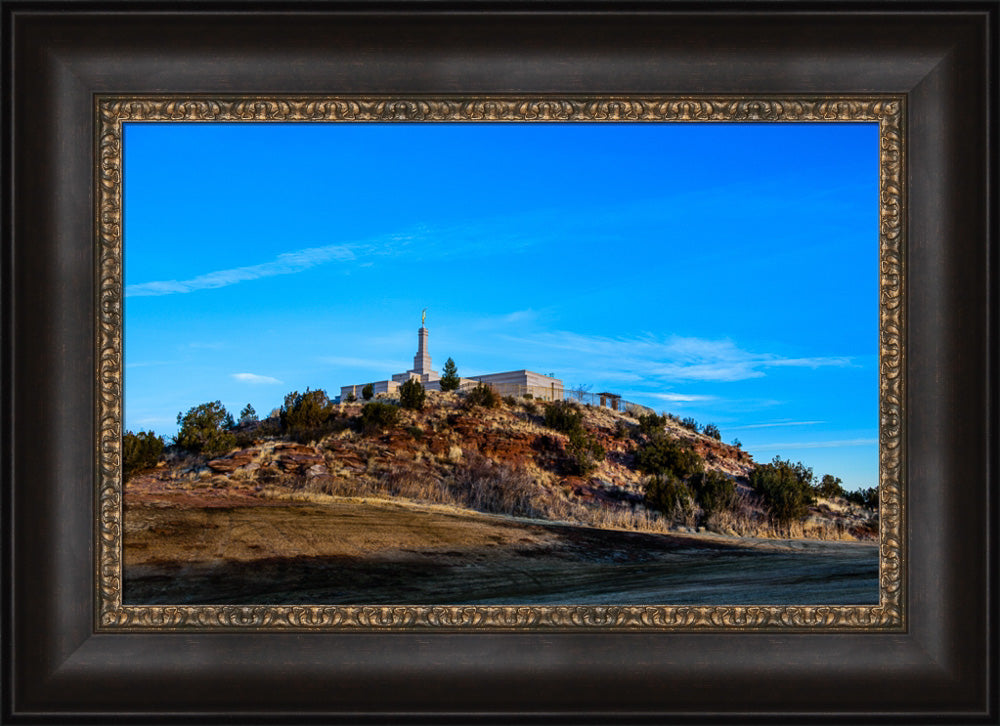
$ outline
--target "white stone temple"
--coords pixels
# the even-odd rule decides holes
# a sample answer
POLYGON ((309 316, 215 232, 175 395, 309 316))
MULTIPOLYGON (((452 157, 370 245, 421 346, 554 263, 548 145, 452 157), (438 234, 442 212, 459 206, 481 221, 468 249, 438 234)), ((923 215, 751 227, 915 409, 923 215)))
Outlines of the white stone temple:
MULTIPOLYGON (((487 383, 501 395, 510 395, 519 396, 530 393, 534 398, 545 400, 561 400, 563 396, 563 382, 557 378, 522 369, 514 371, 481 375, 460 378, 460 390, 482 383, 487 383)), ((431 357, 428 351, 428 330, 424 323, 418 331, 417 351, 414 357, 413 368, 405 372, 392 375, 390 380, 371 381, 375 395, 382 394, 397 394, 402 383, 411 379, 417 380, 429 391, 440 391, 440 374, 432 369, 431 357)), ((347 401, 352 396, 357 399, 361 399, 362 391, 367 382, 340 387, 340 401, 347 401)))
POLYGON ((427 350, 428 330, 423 324, 418 331, 418 345, 414 360, 413 368, 404 373, 392 375, 392 381, 400 384, 411 378, 417 378, 426 388, 439 391, 430 385, 439 381, 440 377, 438 373, 432 369, 431 357, 427 350))

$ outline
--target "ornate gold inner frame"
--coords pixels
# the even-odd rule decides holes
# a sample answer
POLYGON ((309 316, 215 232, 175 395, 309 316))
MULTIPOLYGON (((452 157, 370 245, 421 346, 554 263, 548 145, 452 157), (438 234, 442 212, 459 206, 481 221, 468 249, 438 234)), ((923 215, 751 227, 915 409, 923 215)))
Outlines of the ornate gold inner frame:
POLYGON ((296 96, 240 97, 100 96, 95 99, 96 240, 98 245, 97 416, 96 628, 102 631, 226 629, 374 631, 423 629, 442 630, 645 630, 902 631, 906 626, 904 507, 904 314, 905 98, 900 96, 777 97, 622 96, 586 97, 318 97, 296 96), (121 449, 123 399, 122 124, 133 122, 327 123, 422 122, 463 123, 490 122, 569 123, 710 123, 877 122, 879 126, 879 495, 880 503, 879 600, 878 605, 626 606, 448 606, 420 605, 144 606, 122 604, 123 552, 123 501, 121 449))

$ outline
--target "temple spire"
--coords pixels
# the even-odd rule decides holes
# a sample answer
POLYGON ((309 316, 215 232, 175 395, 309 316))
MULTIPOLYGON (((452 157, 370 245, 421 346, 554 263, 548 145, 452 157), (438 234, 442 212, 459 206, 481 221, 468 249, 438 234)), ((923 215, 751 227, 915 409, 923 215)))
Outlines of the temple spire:
POLYGON ((431 358, 427 350, 428 332, 427 328, 423 326, 418 331, 418 348, 414 360, 414 364, 413 371, 419 375, 423 375, 433 373, 431 366, 431 358))

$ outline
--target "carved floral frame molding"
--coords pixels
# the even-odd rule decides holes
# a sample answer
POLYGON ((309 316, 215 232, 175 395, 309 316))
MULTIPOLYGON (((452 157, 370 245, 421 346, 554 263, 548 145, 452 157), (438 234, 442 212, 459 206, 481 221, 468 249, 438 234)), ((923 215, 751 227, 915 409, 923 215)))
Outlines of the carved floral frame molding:
POLYGON ((486 630, 747 631, 902 631, 906 628, 904 479, 905 237, 905 97, 884 95, 747 97, 625 96, 321 97, 317 96, 215 97, 153 96, 99 96, 95 98, 95 161, 97 272, 97 480, 95 544, 96 628, 100 631, 196 630, 223 629, 371 631, 424 629, 449 630, 486 630), (230 122, 349 123, 440 122, 696 123, 731 122, 878 122, 879 128, 879 604, 851 606, 831 605, 674 606, 670 605, 556 606, 295 605, 223 606, 124 605, 122 601, 123 563, 122 399, 123 395, 122 138, 124 122, 230 122))

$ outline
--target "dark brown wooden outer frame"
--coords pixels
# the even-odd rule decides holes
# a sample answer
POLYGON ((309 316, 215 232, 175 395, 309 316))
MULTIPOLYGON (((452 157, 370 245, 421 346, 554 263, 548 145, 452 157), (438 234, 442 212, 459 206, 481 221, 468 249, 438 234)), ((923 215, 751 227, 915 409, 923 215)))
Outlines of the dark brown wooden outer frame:
MULTIPOLYGON (((263 722, 330 721, 546 721, 605 722, 837 720, 996 721, 996 658, 996 278, 995 147, 997 4, 895 4, 860 12, 824 5, 657 6, 424 4, 192 5, 173 12, 158 4, 12 2, 3 4, 4 59, 3 452, 3 718, 10 722, 163 720, 263 722), (488 94, 888 94, 905 96, 908 111, 906 383, 907 630, 893 633, 522 633, 96 633, 94 590, 96 349, 93 109, 95 94, 488 94)), ((432 170, 412 169, 415 182, 432 170)))
POLYGON ((905 631, 903 457, 904 338, 904 175, 905 97, 897 96, 762 97, 758 96, 518 96, 507 94, 475 97, 393 96, 95 96, 96 225, 98 253, 97 446, 98 450, 96 579, 98 631, 207 629, 326 630, 549 630, 616 629, 648 630, 905 631), (131 605, 123 603, 123 496, 121 454, 123 395, 123 131, 125 124, 159 123, 294 123, 432 123, 687 124, 803 124, 878 123, 878 141, 878 226, 879 477, 878 603, 873 605, 669 605, 549 605, 545 606, 417 605, 131 605))

